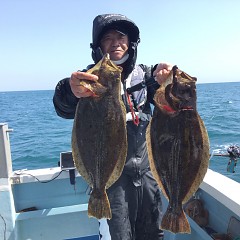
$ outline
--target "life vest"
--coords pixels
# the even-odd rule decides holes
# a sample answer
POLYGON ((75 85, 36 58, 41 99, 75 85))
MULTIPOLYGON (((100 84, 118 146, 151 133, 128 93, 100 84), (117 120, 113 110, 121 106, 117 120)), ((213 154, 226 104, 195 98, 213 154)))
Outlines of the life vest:
POLYGON ((141 65, 135 65, 133 71, 129 74, 128 78, 123 81, 121 92, 123 101, 126 107, 127 115, 127 121, 136 121, 137 124, 137 119, 140 119, 144 121, 148 120, 149 121, 151 117, 151 111, 149 111, 149 107, 148 106, 146 110, 147 94, 147 89, 145 85, 140 83, 145 83, 145 73, 142 68, 141 65), (134 86, 137 86, 135 85, 141 86, 136 90, 134 90, 134 86), (133 89, 133 91, 130 90, 133 89))

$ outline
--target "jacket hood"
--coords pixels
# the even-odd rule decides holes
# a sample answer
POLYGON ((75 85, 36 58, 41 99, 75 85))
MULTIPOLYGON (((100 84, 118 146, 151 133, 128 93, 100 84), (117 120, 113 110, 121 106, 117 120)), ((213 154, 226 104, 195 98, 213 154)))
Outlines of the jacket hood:
POLYGON ((92 41, 92 45, 94 48, 99 47, 99 45, 101 38, 106 31, 112 29, 120 31, 128 35, 130 40, 130 42, 138 42, 139 40, 139 30, 138 28, 133 21, 129 19, 125 16, 120 14, 106 14, 102 15, 99 15, 95 18, 93 22, 92 41))
POLYGON ((99 15, 95 18, 93 22, 92 37, 92 42, 90 45, 92 49, 92 57, 94 62, 96 63, 102 59, 103 55, 100 46, 100 41, 105 32, 111 29, 116 30, 128 35, 129 39, 129 47, 128 54, 129 52, 129 57, 125 64, 126 67, 124 69, 126 77, 130 74, 134 67, 136 61, 137 55, 137 46, 140 41, 139 34, 139 30, 135 23, 131 20, 126 17, 126 16, 119 14, 102 14, 104 15, 99 15))

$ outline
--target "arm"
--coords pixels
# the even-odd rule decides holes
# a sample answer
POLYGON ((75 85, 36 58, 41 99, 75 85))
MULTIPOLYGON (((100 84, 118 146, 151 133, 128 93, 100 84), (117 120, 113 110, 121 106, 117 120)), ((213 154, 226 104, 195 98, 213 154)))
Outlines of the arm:
POLYGON ((53 98, 53 102, 56 112, 60 117, 68 119, 73 119, 75 115, 75 112, 78 101, 78 98, 72 93, 69 82, 70 78, 66 78, 60 81, 59 81, 55 89, 55 92, 53 98))
POLYGON ((145 70, 145 79, 147 87, 147 93, 148 91, 147 97, 149 102, 153 104, 154 104, 154 100, 153 102, 154 95, 156 91, 159 87, 160 85, 155 80, 153 76, 153 72, 155 69, 155 65, 154 67, 152 66, 150 67, 144 66, 145 70))
POLYGON ((153 87, 149 89, 148 88, 148 93, 150 93, 149 100, 153 105, 154 103, 154 99, 153 101, 154 95, 156 91, 163 82, 166 81, 167 78, 173 66, 167 63, 160 63, 151 68, 151 74, 150 78, 149 78, 151 82, 150 86, 153 85, 153 87), (156 84, 153 83, 155 82, 156 84))
POLYGON ((172 68, 172 66, 166 63, 159 63, 161 64, 157 64, 154 66, 149 67, 147 66, 142 64, 140 65, 143 70, 145 73, 145 82, 147 87, 148 97, 148 101, 153 104, 154 104, 153 98, 156 91, 159 87, 167 78, 169 73, 172 68))
POLYGON ((167 63, 159 63, 161 64, 157 64, 154 66, 149 67, 145 65, 140 65, 144 71, 145 73, 145 83, 146 81, 148 95, 147 96, 150 103, 154 104, 154 100, 153 100, 155 92, 159 87, 167 78, 173 66, 167 63))
POLYGON ((99 78, 95 75, 84 72, 75 72, 71 74, 71 78, 66 78, 60 81, 57 85, 55 89, 55 91, 53 99, 53 103, 56 111, 59 116, 63 118, 69 119, 73 119, 75 115, 75 112, 76 108, 79 98, 84 97, 88 97, 92 95, 93 93, 91 92, 86 88, 81 85, 80 86, 80 81, 83 80, 91 80, 95 81, 99 78))

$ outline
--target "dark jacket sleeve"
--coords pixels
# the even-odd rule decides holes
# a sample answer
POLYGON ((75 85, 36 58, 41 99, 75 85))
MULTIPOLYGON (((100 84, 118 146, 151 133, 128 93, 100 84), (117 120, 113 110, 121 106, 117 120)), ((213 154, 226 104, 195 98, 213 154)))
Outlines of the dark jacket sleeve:
POLYGON ((53 98, 53 102, 56 112, 58 115, 59 116, 66 119, 73 119, 75 115, 75 112, 77 104, 79 99, 76 97, 74 95, 71 90, 69 83, 69 79, 71 78, 65 78, 58 82, 58 83, 55 89, 55 92, 53 98))
POLYGON ((153 72, 155 69, 157 65, 149 67, 145 65, 141 65, 141 66, 145 73, 145 83, 147 87, 147 97, 149 102, 153 104, 154 104, 154 99, 153 101, 154 95, 156 91, 159 87, 160 86, 155 80, 153 76, 153 72))

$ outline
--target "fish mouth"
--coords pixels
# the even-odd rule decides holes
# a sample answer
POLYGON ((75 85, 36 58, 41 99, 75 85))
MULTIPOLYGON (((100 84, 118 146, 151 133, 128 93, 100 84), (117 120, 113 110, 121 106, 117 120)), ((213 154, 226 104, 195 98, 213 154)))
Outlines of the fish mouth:
POLYGON ((169 105, 163 105, 162 108, 169 113, 174 113, 182 111, 192 111, 195 109, 191 106, 183 106, 178 108, 177 110, 173 108, 169 105))
POLYGON ((189 103, 180 103, 178 107, 178 110, 181 111, 190 111, 195 109, 192 104, 188 102, 189 103))
MULTIPOLYGON (((179 97, 174 96, 171 92, 169 95, 168 101, 168 107, 165 108, 169 109, 172 108, 176 113, 176 111, 187 110, 194 110, 194 107, 193 100, 190 96, 188 99, 184 98, 181 97, 183 96, 177 96, 179 97)), ((169 112, 173 112, 172 110, 169 112)))
POLYGON ((181 110, 193 110, 197 109, 195 107, 194 100, 191 98, 188 99, 179 103, 178 109, 181 110))
POLYGON ((193 110, 195 109, 191 106, 187 106, 183 107, 179 109, 185 111, 188 110, 193 110))

